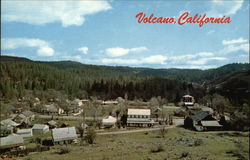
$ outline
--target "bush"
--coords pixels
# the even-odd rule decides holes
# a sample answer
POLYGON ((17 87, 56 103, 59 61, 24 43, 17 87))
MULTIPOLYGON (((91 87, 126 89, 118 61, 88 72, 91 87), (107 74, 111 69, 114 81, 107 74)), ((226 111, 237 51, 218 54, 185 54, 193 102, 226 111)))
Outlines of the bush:
POLYGON ((162 138, 164 138, 168 131, 165 127, 163 127, 161 128, 159 133, 162 138))
POLYGON ((196 139, 194 142, 194 146, 199 146, 203 144, 203 140, 201 139, 196 139))
POLYGON ((66 146, 62 146, 58 149, 60 150, 59 153, 60 154, 65 154, 70 152, 70 149, 66 146))
POLYGON ((163 145, 158 145, 158 146, 151 148, 151 153, 155 153, 164 151, 164 149, 163 145))
POLYGON ((181 158, 187 157, 189 154, 188 152, 184 152, 181 154, 181 158))
POLYGON ((95 139, 96 139, 96 133, 94 129, 95 128, 89 128, 86 135, 85 140, 88 142, 86 143, 93 144, 95 139))

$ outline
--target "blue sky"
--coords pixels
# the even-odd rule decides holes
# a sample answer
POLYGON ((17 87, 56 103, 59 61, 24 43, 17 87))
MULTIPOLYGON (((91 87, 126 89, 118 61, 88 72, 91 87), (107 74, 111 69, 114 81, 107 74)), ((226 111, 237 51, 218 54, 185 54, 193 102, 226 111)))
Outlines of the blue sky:
POLYGON ((72 60, 87 64, 141 67, 164 68, 195 68, 204 69, 217 67, 225 64, 237 62, 249 62, 249 1, 238 0, 184 1, 164 1, 158 0, 153 2, 149 1, 104 1, 87 0, 68 1, 56 0, 52 1, 36 0, 25 1, 19 0, 4 0, 0 2, 2 6, 1 17, 1 27, 2 31, 1 42, 2 46, 1 51, 1 55, 9 55, 29 58, 33 60, 51 61, 66 60, 72 60), (173 17, 177 20, 180 15, 185 12, 189 12, 190 16, 194 16, 197 13, 201 15, 205 13, 210 17, 221 17, 224 15, 231 17, 231 23, 217 24, 204 24, 202 28, 197 24, 190 24, 180 25, 176 24, 146 23, 138 23, 135 16, 140 12, 144 12, 148 16, 153 13, 158 17, 173 17))

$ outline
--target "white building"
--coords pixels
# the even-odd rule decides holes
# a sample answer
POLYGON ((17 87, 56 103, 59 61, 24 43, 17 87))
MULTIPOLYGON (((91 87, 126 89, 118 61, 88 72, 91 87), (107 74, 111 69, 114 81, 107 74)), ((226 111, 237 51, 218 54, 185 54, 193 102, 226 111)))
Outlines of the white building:
POLYGON ((72 101, 71 104, 71 105, 82 106, 83 104, 82 100, 78 99, 76 99, 72 101))
POLYGON ((17 131, 16 135, 17 134, 23 137, 23 138, 28 137, 32 137, 33 136, 32 129, 21 129, 17 130, 17 131))
POLYGON ((75 127, 67 127, 65 128, 58 128, 52 129, 52 133, 53 143, 56 144, 69 144, 76 140, 77 138, 76 130, 75 127))
POLYGON ((58 107, 57 108, 54 104, 50 104, 48 105, 44 105, 43 109, 42 110, 43 112, 48 114, 51 115, 59 115, 64 113, 64 110, 62 108, 58 107))
POLYGON ((127 126, 144 126, 144 127, 148 126, 152 126, 154 123, 153 119, 152 121, 151 118, 151 113, 150 109, 128 109, 127 126))
POLYGON ((195 101, 193 96, 189 95, 184 95, 182 98, 184 105, 185 106, 194 106, 195 101))
POLYGON ((49 132, 49 126, 48 125, 40 124, 35 124, 32 128, 33 135, 41 135, 46 133, 49 132))
POLYGON ((116 118, 111 116, 106 116, 108 117, 104 117, 102 120, 102 122, 103 126, 108 128, 109 127, 114 127, 117 121, 117 119, 116 118))
POLYGON ((24 144, 23 136, 22 138, 21 136, 14 134, 13 134, 9 135, 10 136, 0 138, 0 150, 5 149, 11 148, 15 148, 21 146, 25 145, 24 144))

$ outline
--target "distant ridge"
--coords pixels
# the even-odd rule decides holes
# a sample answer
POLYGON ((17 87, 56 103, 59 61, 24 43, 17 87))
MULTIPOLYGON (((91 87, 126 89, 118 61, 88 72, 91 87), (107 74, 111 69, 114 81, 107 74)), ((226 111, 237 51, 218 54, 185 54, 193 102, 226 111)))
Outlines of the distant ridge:
POLYGON ((205 82, 205 84, 211 84, 218 83, 223 77, 227 77, 236 72, 244 71, 249 70, 249 63, 234 63, 215 68, 203 70, 199 69, 180 69, 176 68, 158 69, 139 67, 117 66, 94 65, 88 64, 83 64, 79 62, 71 61, 33 61, 27 58, 22 57, 6 56, 1 56, 1 61, 4 62, 29 62, 38 63, 44 65, 48 65, 56 68, 60 70, 67 70, 71 72, 73 70, 76 72, 88 72, 89 76, 91 76, 97 72, 103 76, 107 76, 109 74, 113 74, 117 76, 121 75, 126 76, 152 77, 166 77, 170 79, 174 79, 180 81, 192 82, 202 84, 205 82))
POLYGON ((2 54, 0 60, 3 61, 10 61, 25 62, 31 62, 33 61, 27 58, 22 57, 8 56, 2 56, 2 54))

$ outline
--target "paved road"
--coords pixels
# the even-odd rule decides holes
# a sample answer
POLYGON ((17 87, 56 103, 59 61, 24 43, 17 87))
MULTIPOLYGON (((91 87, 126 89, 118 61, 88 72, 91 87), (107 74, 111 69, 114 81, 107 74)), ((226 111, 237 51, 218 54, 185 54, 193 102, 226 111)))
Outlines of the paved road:
MULTIPOLYGON (((147 132, 152 131, 159 130, 162 128, 160 127, 156 128, 147 128, 141 129, 131 130, 119 131, 107 132, 97 133, 97 135, 108 135, 121 134, 134 133, 143 132, 147 132)), ((175 125, 167 126, 169 125, 164 126, 166 127, 166 129, 174 128, 178 126, 180 126, 184 124, 184 120, 182 119, 175 119, 173 120, 174 124, 175 125)))

